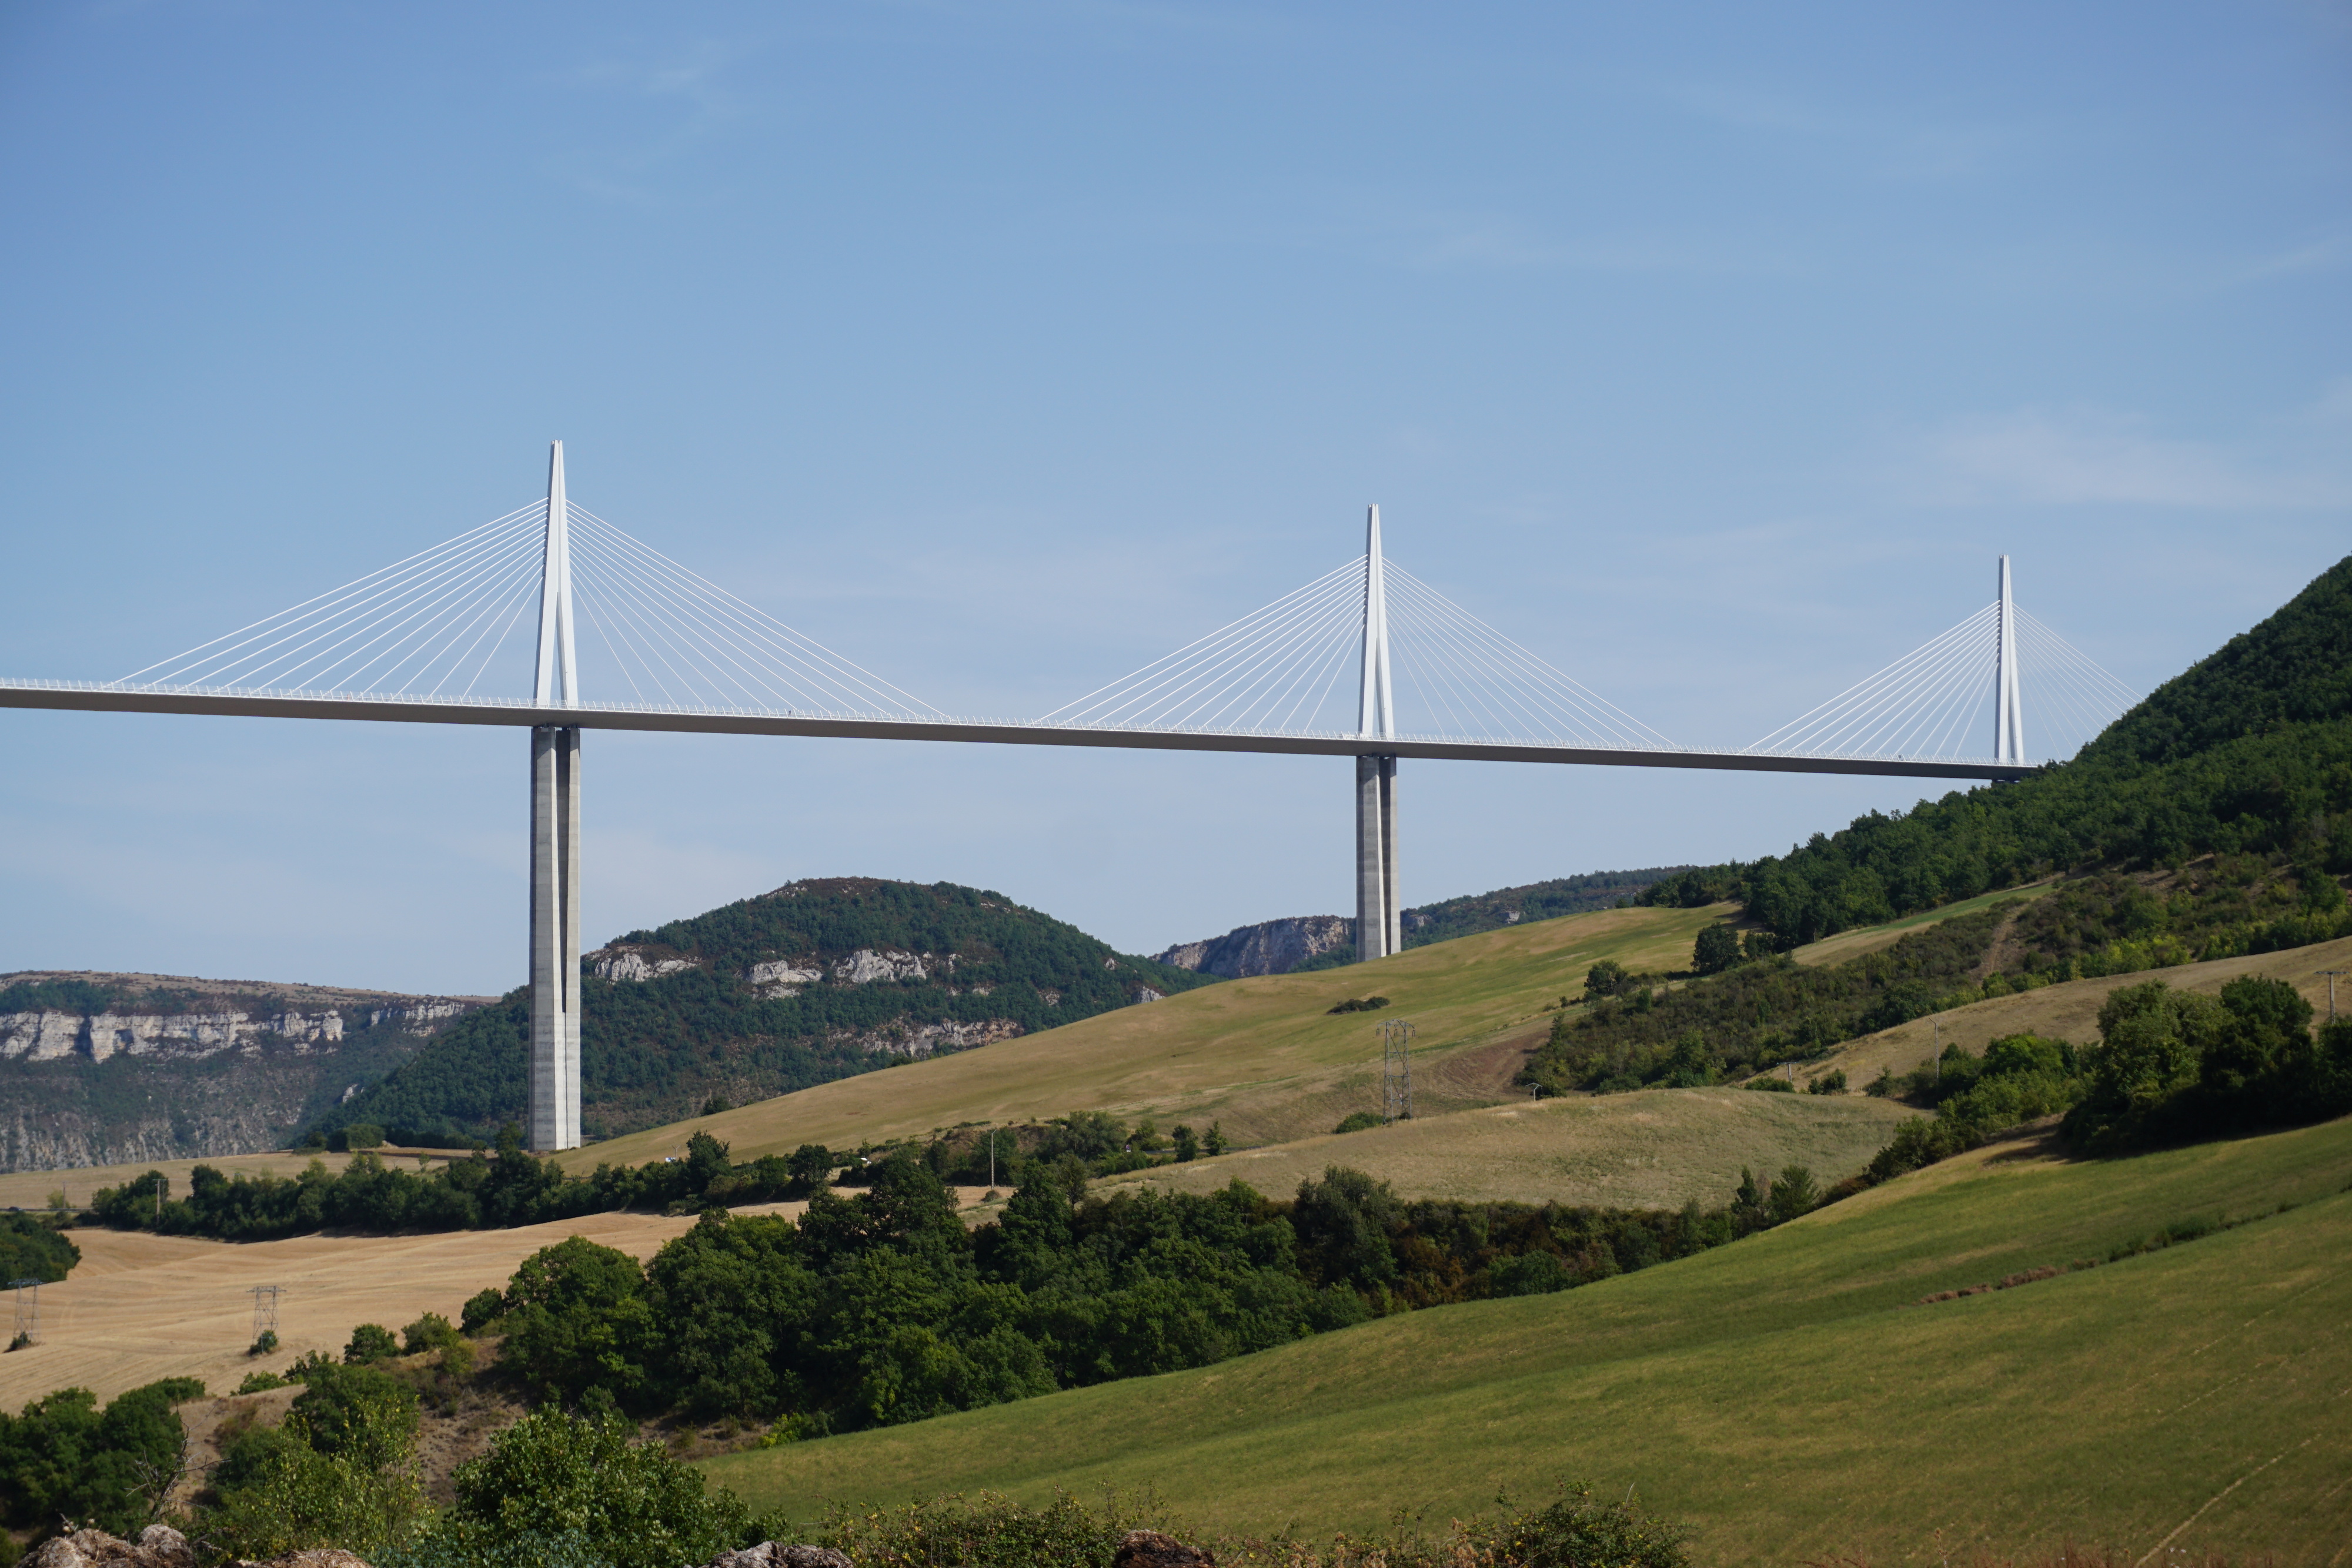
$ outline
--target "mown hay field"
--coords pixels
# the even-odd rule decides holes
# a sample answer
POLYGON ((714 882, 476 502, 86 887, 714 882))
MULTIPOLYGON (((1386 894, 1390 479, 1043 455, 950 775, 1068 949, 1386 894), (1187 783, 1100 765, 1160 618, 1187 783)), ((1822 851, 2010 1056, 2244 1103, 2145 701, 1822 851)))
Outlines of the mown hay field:
POLYGON ((758 1505, 813 1516, 827 1500, 884 1500, 986 1487, 1040 1502, 1055 1488, 1153 1485, 1174 1513, 1211 1530, 1363 1531, 1408 1508, 1437 1520, 1483 1508, 1501 1486, 1529 1498, 1572 1476, 1694 1523, 1701 1563, 1799 1563, 1839 1553, 1889 1565, 2095 1545, 2150 1560, 2168 1550, 2274 1555, 2280 1564, 2341 1563, 2352 1517, 2352 1121, 2109 1162, 2073 1162, 2032 1140, 1979 1150, 1724 1249, 1554 1295, 1465 1304, 1390 1318, 1204 1369, 1087 1388, 938 1420, 713 1458, 708 1473, 758 1505), (2108 1254, 2179 1221, 2251 1221, 2178 1245, 2007 1289, 1922 1305, 1923 1297, 2108 1254))
POLYGON ((1153 1170, 1121 1181, 1194 1193, 1212 1191, 1236 1178, 1274 1197, 1288 1197, 1302 1178, 1320 1176, 1328 1165, 1347 1165, 1389 1182, 1402 1197, 1675 1209, 1693 1198, 1712 1208, 1727 1202, 1745 1166, 1765 1177, 1790 1164, 1806 1165, 1824 1186, 1859 1170, 1885 1145, 1896 1124, 1918 1112, 1877 1099, 1704 1089, 1525 1101, 1408 1121, 1340 1135, 1327 1134, 1153 1170))
MULTIPOLYGON (((503 1288, 518 1264, 531 1252, 576 1234, 645 1260, 695 1222, 692 1218, 609 1212, 523 1228, 386 1237, 317 1234, 270 1241, 239 1243, 88 1228, 68 1232, 84 1256, 65 1281, 39 1288, 41 1343, 0 1356, 0 1407, 11 1411, 60 1386, 88 1386, 102 1398, 165 1376, 196 1376, 216 1394, 232 1391, 250 1370, 278 1370, 313 1350, 339 1356, 356 1324, 373 1322, 396 1331, 429 1310, 457 1322, 464 1301, 485 1287, 503 1288), (245 1354, 254 1339, 252 1286, 282 1284, 278 1305, 279 1350, 261 1359, 245 1354)), ((747 1206, 741 1212, 798 1214, 804 1203, 747 1206)), ((968 1206, 983 1195, 967 1187, 957 1195, 968 1206)))
POLYGON ((1349 1112, 1378 1103, 1379 1020, 1407 1018, 1416 1025, 1413 1055, 1420 1108, 1433 1114, 1511 1098, 1509 1080, 1550 1023, 1541 1009, 1580 990, 1588 967, 1605 957, 1650 972, 1686 967, 1697 929, 1728 913, 1729 908, 1603 910, 1481 934, 1336 970, 1228 981, 975 1050, 914 1061, 593 1145, 562 1157, 575 1170, 606 1161, 633 1164, 681 1153, 691 1132, 704 1128, 730 1144, 738 1160, 819 1142, 838 1148, 971 1124, 1010 1124, 1093 1109, 1204 1127, 1215 1121, 1237 1146, 1283 1142, 1327 1131, 1349 1112), (1328 1014, 1339 1001, 1383 995, 1392 1005, 1378 1013, 1328 1014))

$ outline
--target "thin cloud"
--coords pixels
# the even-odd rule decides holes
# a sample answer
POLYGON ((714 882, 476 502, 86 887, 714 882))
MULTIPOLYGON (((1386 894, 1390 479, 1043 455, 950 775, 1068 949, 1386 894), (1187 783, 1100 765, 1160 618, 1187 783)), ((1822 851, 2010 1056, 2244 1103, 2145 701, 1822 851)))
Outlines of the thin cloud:
POLYGON ((2168 437, 2153 432, 2146 419, 2096 409, 2031 410, 1957 420, 1925 441, 1911 486, 1927 503, 2016 502, 2053 505, 2138 505, 2198 509, 2320 509, 2352 506, 2352 476, 2340 453, 2352 426, 2352 387, 2339 382, 2320 401, 2263 438, 2235 442, 2168 437))

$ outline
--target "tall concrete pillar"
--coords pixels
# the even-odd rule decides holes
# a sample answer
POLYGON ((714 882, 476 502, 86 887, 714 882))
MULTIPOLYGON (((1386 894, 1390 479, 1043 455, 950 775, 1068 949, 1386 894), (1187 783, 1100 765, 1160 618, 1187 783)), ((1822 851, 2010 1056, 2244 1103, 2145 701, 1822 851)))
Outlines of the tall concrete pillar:
POLYGON ((528 1144, 535 1151, 551 1152, 580 1146, 581 939, 578 889, 580 882, 580 728, 550 726, 532 728, 530 974, 532 986, 528 1144))
POLYGON ((1397 872, 1396 790, 1397 758, 1368 755, 1356 758, 1357 861, 1356 950, 1358 961, 1367 961, 1402 950, 1402 915, 1397 872))

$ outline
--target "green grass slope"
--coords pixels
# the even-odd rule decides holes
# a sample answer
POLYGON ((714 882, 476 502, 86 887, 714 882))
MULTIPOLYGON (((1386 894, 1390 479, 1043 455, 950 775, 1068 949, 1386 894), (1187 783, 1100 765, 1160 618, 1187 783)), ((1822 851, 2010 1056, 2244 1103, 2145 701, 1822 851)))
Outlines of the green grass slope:
POLYGON ((816 1142, 841 1147, 971 1124, 1030 1121, 1095 1109, 1222 1126, 1237 1145, 1279 1142, 1325 1133, 1348 1113, 1377 1104, 1380 1051, 1374 1022, 1401 1018, 1413 1020, 1417 1104, 1429 1114, 1514 1098, 1507 1082, 1549 1023, 1538 1009, 1580 988, 1587 969, 1604 956, 1644 971, 1686 967, 1697 928, 1722 915, 1720 909, 1610 909, 1508 927, 1344 968, 1224 982, 961 1053, 919 1061, 595 1145, 562 1157, 573 1169, 605 1161, 635 1164, 682 1152, 690 1133, 705 1128, 730 1144, 737 1160, 816 1142), (1328 1014, 1336 1002, 1379 994, 1392 1003, 1379 1013, 1328 1014))
POLYGON ((1155 1484, 1176 1513, 1212 1528, 1366 1529, 1408 1506, 1439 1518, 1481 1507, 1501 1485, 1534 1495, 1559 1476, 1583 1476, 1696 1524, 1697 1562, 1795 1563, 1848 1552, 1884 1563, 1945 1562, 1964 1552, 2111 1546, 2136 1561, 2162 1548, 2275 1554, 2280 1564, 2333 1563, 2352 1532, 2352 1121, 2108 1163, 2069 1163, 2020 1145, 1980 1150, 1722 1249, 1559 1294, 1445 1307, 1379 1322, 1199 1371, 1093 1387, 938 1420, 713 1460, 709 1474, 758 1505, 808 1516, 825 1500, 882 1500, 988 1486, 1035 1501, 1057 1486, 1155 1484), (2003 1291, 1920 1306, 1920 1297, 2113 1251, 2177 1221, 2256 1217, 2251 1223, 2169 1248, 2003 1291))
POLYGON ((1679 1208, 1694 1198, 1711 1208, 1726 1203, 1745 1167, 1767 1176, 1791 1163, 1808 1166, 1824 1187, 1862 1170, 1886 1143, 1895 1124, 1920 1113, 1906 1105, 1858 1095, 1822 1096, 1696 1089, 1519 1102, 1407 1121, 1341 1135, 1322 1135, 1150 1170, 1121 1182, 1204 1194, 1235 1178, 1278 1197, 1337 1163, 1389 1182, 1402 1197, 1643 1208, 1679 1208))

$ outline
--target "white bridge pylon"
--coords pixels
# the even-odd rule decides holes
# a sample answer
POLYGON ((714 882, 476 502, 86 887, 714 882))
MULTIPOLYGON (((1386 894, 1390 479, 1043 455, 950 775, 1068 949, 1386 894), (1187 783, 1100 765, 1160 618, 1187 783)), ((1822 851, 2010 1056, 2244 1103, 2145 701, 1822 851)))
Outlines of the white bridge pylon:
POLYGON ((1989 706, 1992 761, 2009 765, 2027 764, 2025 695, 2032 692, 2043 758, 2055 761, 2071 756, 2139 699, 2139 694, 2013 603, 2010 557, 1999 558, 1996 600, 1920 647, 1746 748, 1748 755, 1959 759, 1986 753, 1969 748, 1971 737, 1985 734, 1989 706))
POLYGON ((530 1145, 547 1151, 580 1144, 580 739, 587 728, 1331 756, 1355 759, 1358 958, 1378 958, 1401 947, 1396 769, 1404 758, 2004 780, 2024 775, 2026 698, 2043 734, 2085 741, 2135 699, 2132 691, 2011 604, 2006 557, 1995 603, 1789 726, 1740 751, 1682 747, 1383 557, 1378 507, 1369 511, 1365 554, 1241 619, 1034 722, 951 717, 569 501, 560 441, 551 447, 547 497, 271 616, 110 682, 0 678, 0 707, 512 726, 531 730, 530 1145), (1996 709, 1993 756, 1965 753, 1989 698, 1996 709), (537 638, 520 629, 535 607, 537 638))

